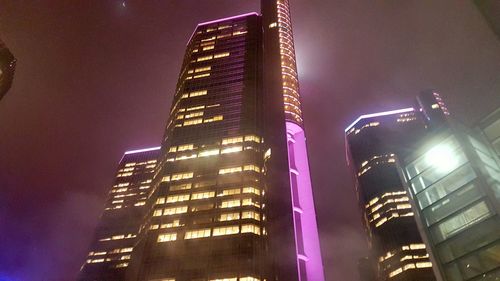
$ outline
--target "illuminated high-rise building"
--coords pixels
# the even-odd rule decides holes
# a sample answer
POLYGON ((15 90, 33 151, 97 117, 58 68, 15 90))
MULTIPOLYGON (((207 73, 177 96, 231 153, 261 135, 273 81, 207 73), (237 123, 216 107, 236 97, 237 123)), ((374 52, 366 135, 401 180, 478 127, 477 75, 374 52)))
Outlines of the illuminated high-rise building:
POLYGON ((127 269, 125 280, 170 281, 324 281, 323 270, 302 117, 289 4, 287 0, 262 0, 262 15, 252 13, 201 23, 197 26, 188 42, 169 116, 152 184, 151 196, 146 202, 146 210, 127 269))
POLYGON ((128 267, 133 249, 137 242, 137 238, 146 210, 146 202, 151 194, 151 185, 156 165, 160 147, 156 147, 126 152, 119 163, 115 179, 105 204, 105 208, 102 214, 91 244, 87 258, 79 273, 78 280, 84 281, 103 280, 124 280, 125 269, 128 267))
POLYGON ((355 177, 355 187, 358 200, 363 216, 363 220, 370 250, 370 257, 363 259, 360 273, 368 279, 380 281, 385 280, 417 280, 422 281, 435 280, 430 259, 423 241, 417 227, 409 197, 404 187, 404 183, 398 174, 397 158, 411 153, 416 147, 417 141, 446 123, 449 113, 439 94, 432 90, 426 90, 417 96, 415 108, 411 107, 361 116, 345 129, 347 161, 355 177))
POLYGON ((16 63, 16 60, 14 56, 0 39, 0 100, 4 96, 11 87, 13 81, 16 63))

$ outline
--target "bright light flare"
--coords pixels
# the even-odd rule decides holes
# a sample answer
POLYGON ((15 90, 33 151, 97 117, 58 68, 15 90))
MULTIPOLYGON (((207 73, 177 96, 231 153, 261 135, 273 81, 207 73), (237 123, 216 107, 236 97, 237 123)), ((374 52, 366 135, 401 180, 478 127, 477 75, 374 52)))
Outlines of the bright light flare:
POLYGON ((425 157, 425 161, 432 167, 443 173, 449 172, 453 170, 457 166, 458 162, 458 157, 456 153, 453 148, 448 145, 444 144, 439 144, 432 148, 426 153, 425 157))

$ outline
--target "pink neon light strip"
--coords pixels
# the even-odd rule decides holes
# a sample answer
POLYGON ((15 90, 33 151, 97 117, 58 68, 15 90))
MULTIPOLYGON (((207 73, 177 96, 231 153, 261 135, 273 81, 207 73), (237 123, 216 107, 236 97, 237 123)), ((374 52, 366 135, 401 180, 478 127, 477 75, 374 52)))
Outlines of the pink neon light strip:
POLYGON ((162 147, 150 147, 152 148, 147 148, 135 150, 127 151, 126 150, 125 154, 131 154, 150 151, 157 150, 158 150, 162 147))
POLYGON ((363 119, 375 117, 384 116, 401 113, 409 112, 414 111, 414 108, 403 108, 405 109, 401 109, 395 110, 382 112, 369 114, 363 115, 359 117, 351 124, 345 129, 345 133, 346 132, 349 130, 357 123, 361 120, 363 119))

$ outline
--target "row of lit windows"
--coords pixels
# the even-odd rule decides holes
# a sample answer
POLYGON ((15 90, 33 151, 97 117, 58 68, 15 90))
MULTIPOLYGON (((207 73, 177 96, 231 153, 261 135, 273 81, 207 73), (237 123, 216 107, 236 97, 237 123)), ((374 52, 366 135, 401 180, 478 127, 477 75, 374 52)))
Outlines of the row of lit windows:
MULTIPOLYGON (((401 247, 402 252, 403 251, 420 250, 426 249, 426 248, 425 244, 421 243, 419 244, 415 244, 405 245, 401 247)), ((393 251, 387 252, 385 256, 383 256, 379 257, 379 262, 383 262, 395 256, 396 254, 399 250, 397 250, 393 251)), ((428 254, 422 256, 416 255, 406 255, 402 258, 399 260, 402 261, 412 258, 413 259, 429 258, 428 254)))
MULTIPOLYGON (((227 138, 222 139, 222 145, 241 143, 245 141, 250 141, 260 143, 261 139, 261 138, 255 135, 245 135, 247 136, 242 136, 227 138)), ((173 146, 169 148, 169 152, 179 152, 191 150, 196 149, 196 147, 192 144, 183 144, 185 145, 173 146)))
POLYGON ((245 171, 253 171, 261 173, 261 168, 255 165, 251 164, 249 165, 239 166, 224 168, 219 170, 219 175, 229 174, 234 173, 245 171))
POLYGON ((389 278, 391 278, 407 270, 419 268, 428 268, 432 267, 432 263, 430 262, 417 262, 415 263, 409 263, 389 273, 389 278))
POLYGON ((360 176, 364 174, 368 171, 374 166, 382 164, 393 163, 397 162, 394 154, 387 154, 385 155, 375 156, 368 160, 363 162, 361 166, 361 170, 358 172, 358 176, 360 176))
MULTIPOLYGON (((239 277, 241 278, 235 277, 221 278, 213 279, 208 280, 210 281, 261 281, 259 280, 261 279, 249 276, 247 276, 245 277, 239 277)), ((157 279, 151 280, 149 281, 176 281, 175 278, 166 278, 161 279, 157 279)))
MULTIPOLYGON (((130 260, 131 256, 132 255, 124 255, 119 257, 113 258, 105 258, 91 259, 87 259, 86 262, 89 263, 100 263, 112 261, 121 260, 130 260)), ((121 266, 119 267, 124 267, 128 266, 128 262, 126 265, 121 266)))
POLYGON ((140 166, 140 165, 153 164, 157 162, 157 160, 148 160, 150 161, 142 162, 138 162, 140 163, 134 162, 132 162, 125 164, 125 167, 140 166))
POLYGON ((120 248, 114 249, 110 251, 105 251, 95 252, 93 251, 89 252, 88 256, 99 256, 109 254, 110 254, 129 253, 133 251, 133 249, 132 247, 129 247, 125 248, 120 248))
MULTIPOLYGON (((253 211, 242 211, 241 213, 239 212, 222 213, 217 217, 217 221, 221 222, 226 221, 231 221, 243 219, 252 219, 258 221, 262 220, 261 219, 260 213, 253 211)), ((150 227, 151 230, 170 228, 181 227, 185 224, 181 224, 179 219, 167 223, 159 224, 152 224, 150 227)))
MULTIPOLYGON (((218 207, 223 209, 227 208, 231 208, 243 206, 252 206, 260 208, 260 203, 255 201, 251 198, 247 198, 243 199, 226 200, 219 203, 218 207)), ((153 213, 153 216, 164 216, 180 214, 187 213, 188 211, 188 206, 184 205, 182 206, 172 207, 160 209, 156 209, 153 213)), ((196 206, 191 207, 191 211, 199 211, 213 209, 215 205, 211 204, 196 206)), ((188 194, 186 198, 190 197, 188 194)), ((182 201, 177 201, 180 202, 182 201)))
MULTIPOLYGON (((203 238, 220 236, 237 234, 242 233, 252 233, 257 235, 261 235, 261 229, 259 226, 252 224, 245 224, 241 226, 241 230, 239 225, 226 226, 220 227, 209 228, 186 231, 184 238, 185 240, 203 238)), ((158 237, 157 242, 168 242, 177 240, 177 233, 174 232, 170 233, 159 234, 158 237)))
POLYGON ((197 62, 206 61, 214 59, 216 59, 230 56, 230 53, 228 52, 223 52, 225 53, 220 53, 212 55, 208 55, 200 57, 199 56, 196 60, 197 62))
MULTIPOLYGON (((180 202, 192 200, 197 200, 211 198, 215 197, 215 191, 208 191, 202 192, 192 193, 192 195, 188 194, 181 194, 173 195, 166 197, 159 197, 156 202, 156 204, 160 204, 180 202)), ((218 197, 231 195, 240 194, 242 189, 237 188, 235 189, 228 189, 221 191, 217 194, 218 197)), ((250 193, 260 195, 260 190, 256 188, 252 187, 243 187, 243 193, 250 193)))
POLYGON ((191 154, 187 155, 188 154, 181 155, 174 157, 167 158, 167 161, 170 162, 186 160, 201 157, 199 158, 204 157, 217 156, 221 154, 238 153, 242 152, 244 150, 253 150, 257 149, 253 146, 249 145, 249 146, 242 147, 244 146, 234 146, 228 147, 221 149, 209 149, 201 151, 198 153, 195 152, 191 154))
POLYGON ((351 130, 349 130, 347 134, 351 134, 353 131, 355 135, 361 132, 363 129, 371 127, 376 127, 380 125, 380 122, 376 121, 375 122, 371 122, 364 125, 360 128, 357 129, 353 127, 351 130))
MULTIPOLYGON (((176 124, 175 127, 182 127, 201 124, 204 123, 209 123, 224 120, 223 115, 217 115, 210 118, 200 118, 188 120, 185 121, 181 124, 176 124)), ((186 115, 186 118, 190 118, 195 116, 192 116, 186 115)), ((200 114, 203 115, 203 112, 200 114)))
POLYGON ((206 90, 198 90, 200 91, 195 91, 188 93, 183 94, 180 99, 189 98, 201 96, 207 95, 208 93, 208 91, 206 90))
POLYGON ((135 238, 136 236, 136 234, 128 233, 129 234, 125 234, 113 235, 113 236, 100 239, 98 240, 101 241, 120 240, 124 239, 128 239, 135 238))

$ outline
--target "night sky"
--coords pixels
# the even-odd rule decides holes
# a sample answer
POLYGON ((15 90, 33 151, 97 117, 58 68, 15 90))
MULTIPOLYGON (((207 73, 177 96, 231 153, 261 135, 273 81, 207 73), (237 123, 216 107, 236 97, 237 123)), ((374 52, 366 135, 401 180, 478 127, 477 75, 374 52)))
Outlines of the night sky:
MULTIPOLYGON (((0 281, 74 281, 85 256, 119 160, 126 150, 160 145, 186 42, 198 22, 259 10, 258 0, 175 0, 125 1, 99 0, 77 1, 53 0, 42 1, 0 0, 0 35, 18 59, 13 89, 0 101, 0 281)), ((357 281, 356 260, 366 252, 352 181, 345 163, 343 129, 361 114, 412 105, 412 98, 422 89, 435 88, 439 90, 455 117, 469 125, 500 104, 500 43, 470 0, 384 0, 372 1, 350 0, 291 0, 311 166, 326 275, 329 281, 357 281)))

